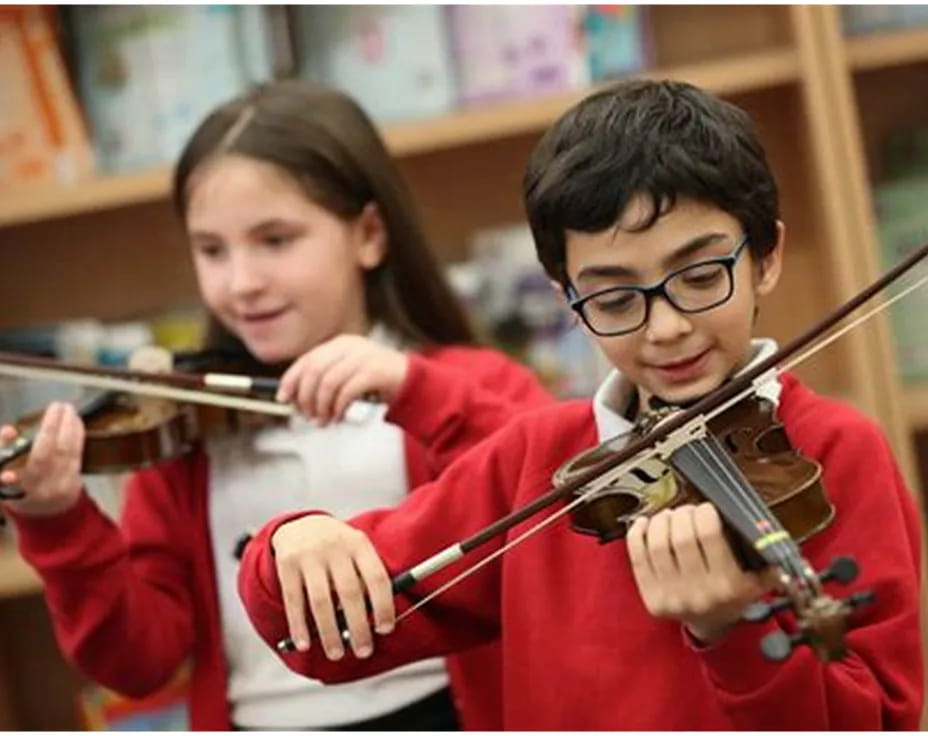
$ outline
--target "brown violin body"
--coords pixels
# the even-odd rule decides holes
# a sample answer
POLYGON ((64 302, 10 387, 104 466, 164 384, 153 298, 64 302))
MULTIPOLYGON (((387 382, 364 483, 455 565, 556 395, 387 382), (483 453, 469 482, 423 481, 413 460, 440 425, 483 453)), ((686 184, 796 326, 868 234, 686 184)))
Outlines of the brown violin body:
MULTIPOLYGON (((834 508, 827 498, 821 479, 821 466, 797 452, 791 445, 781 423, 777 420, 773 405, 767 400, 753 396, 736 404, 707 422, 708 429, 717 437, 764 502, 794 539, 800 542, 827 526, 834 516, 834 508)), ((597 490, 590 499, 572 512, 572 526, 576 531, 597 536, 603 542, 621 538, 638 516, 650 516, 661 510, 687 503, 698 503, 705 500, 685 478, 660 459, 655 458, 642 463, 631 473, 597 490)), ((648 428, 645 421, 634 431, 609 440, 565 463, 555 474, 555 483, 560 484, 606 455, 616 452, 632 438, 648 428)), ((576 490, 575 496, 591 490, 589 485, 576 490)))
MULTIPOLYGON (((77 407, 86 431, 81 471, 90 474, 128 471, 173 459, 187 453, 204 437, 256 429, 280 422, 282 417, 211 405, 184 403, 118 392, 99 392, 77 407)), ((0 453, 0 466, 14 470, 25 464, 32 436, 43 414, 39 413, 8 422, 19 430, 25 446, 13 457, 7 457, 15 447, 0 453)))

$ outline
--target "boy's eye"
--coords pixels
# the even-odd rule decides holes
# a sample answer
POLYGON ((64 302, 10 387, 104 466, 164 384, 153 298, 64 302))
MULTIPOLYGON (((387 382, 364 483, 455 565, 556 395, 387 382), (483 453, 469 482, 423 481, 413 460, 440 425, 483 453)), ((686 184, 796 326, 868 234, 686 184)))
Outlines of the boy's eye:
POLYGON ((590 300, 589 304, 600 312, 619 313, 631 310, 634 306, 639 295, 636 292, 629 291, 621 292, 605 293, 590 300))
POLYGON ((707 264, 700 266, 696 266, 680 274, 680 278, 685 286, 698 288, 714 286, 722 278, 725 268, 719 264, 707 264))

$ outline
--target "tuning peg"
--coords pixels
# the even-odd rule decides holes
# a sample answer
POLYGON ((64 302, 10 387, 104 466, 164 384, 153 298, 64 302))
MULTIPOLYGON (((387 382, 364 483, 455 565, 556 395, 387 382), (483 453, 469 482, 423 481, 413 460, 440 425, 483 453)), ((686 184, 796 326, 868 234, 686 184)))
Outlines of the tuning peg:
POLYGON ((823 582, 834 580, 842 584, 846 584, 854 580, 857 576, 859 571, 859 567, 855 560, 850 557, 842 556, 834 559, 828 569, 827 569, 819 575, 819 579, 823 582))
POLYGON ((768 660, 775 661, 781 661, 786 660, 790 656, 793 649, 806 641, 806 637, 802 633, 798 634, 790 635, 782 631, 776 631, 768 634, 762 639, 761 645, 761 649, 764 655, 768 660))
POLYGON ((767 601, 757 601, 746 606, 742 613, 742 619, 749 622, 758 622, 765 621, 774 613, 790 606, 790 599, 783 597, 767 601))

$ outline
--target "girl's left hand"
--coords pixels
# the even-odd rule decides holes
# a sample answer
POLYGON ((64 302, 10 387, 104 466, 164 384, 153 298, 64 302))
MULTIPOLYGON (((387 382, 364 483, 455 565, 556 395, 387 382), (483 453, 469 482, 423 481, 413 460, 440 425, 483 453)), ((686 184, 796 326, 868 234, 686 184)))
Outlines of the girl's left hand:
POLYGON ((717 511, 711 504, 705 503, 697 506, 687 505, 662 511, 650 518, 639 518, 628 531, 627 542, 631 564, 642 599, 649 612, 654 616, 680 620, 694 637, 709 646, 722 638, 739 619, 746 605, 762 596, 769 589, 767 575, 746 572, 740 568, 723 533, 722 523, 717 511))
POLYGON ((374 393, 378 400, 389 404, 397 394, 407 375, 409 360, 407 355, 396 349, 385 346, 360 335, 341 335, 315 347, 296 360, 282 376, 276 400, 295 403, 305 416, 315 419, 322 427, 332 421, 341 420, 351 402, 374 393))

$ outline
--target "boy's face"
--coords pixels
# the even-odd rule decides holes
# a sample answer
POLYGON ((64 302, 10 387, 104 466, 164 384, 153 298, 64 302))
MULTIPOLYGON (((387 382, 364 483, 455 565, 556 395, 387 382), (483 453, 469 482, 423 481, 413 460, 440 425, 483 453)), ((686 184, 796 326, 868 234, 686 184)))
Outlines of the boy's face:
MULTIPOLYGON (((779 225, 777 245, 761 264, 753 260, 748 247, 743 248, 733 268, 733 292, 727 301, 700 313, 683 313, 661 295, 651 297, 647 319, 636 331, 618 336, 592 335, 612 364, 638 387, 643 401, 653 394, 672 404, 695 400, 714 390, 748 360, 757 297, 769 293, 777 283, 781 269, 783 228, 779 225)), ((566 261, 568 277, 580 297, 615 286, 651 286, 676 270, 699 262, 731 254, 745 234, 735 218, 714 206, 682 198, 648 230, 631 232, 650 212, 650 203, 643 198, 634 198, 615 227, 596 233, 566 232, 566 261)), ((699 270, 691 281, 692 288, 702 288, 699 270)), ((616 313, 617 302, 609 301, 602 307, 616 313)), ((720 278, 727 283, 724 272, 720 278)))

